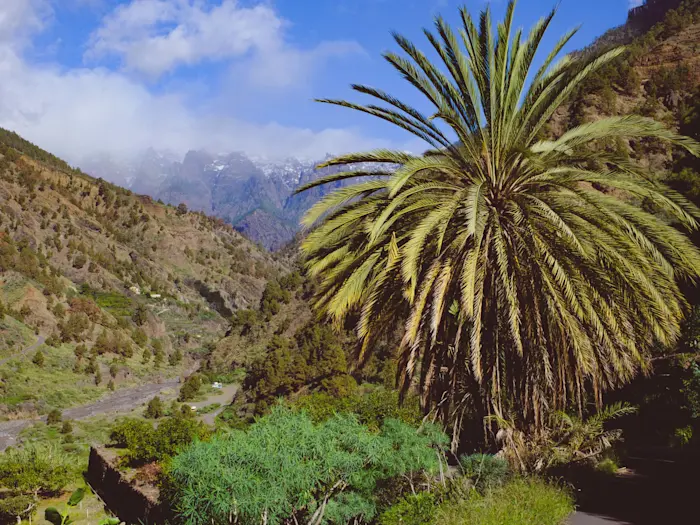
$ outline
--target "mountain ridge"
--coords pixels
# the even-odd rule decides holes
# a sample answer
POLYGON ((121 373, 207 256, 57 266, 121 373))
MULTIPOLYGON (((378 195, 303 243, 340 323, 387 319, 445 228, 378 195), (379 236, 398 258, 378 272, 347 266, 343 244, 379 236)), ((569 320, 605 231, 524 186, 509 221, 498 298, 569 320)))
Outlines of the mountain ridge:
MULTIPOLYGON (((145 194, 174 206, 183 203, 190 209, 220 217, 246 236, 270 250, 278 250, 291 241, 299 230, 299 222, 304 212, 320 198, 348 181, 310 190, 303 195, 295 195, 295 191, 301 186, 321 176, 340 171, 343 167, 316 168, 329 155, 317 161, 288 158, 278 160, 249 156, 242 152, 214 154, 201 150, 189 150, 179 162, 173 156, 148 149, 130 162, 116 162, 106 157, 83 163, 83 169, 91 174, 114 182, 119 180, 132 191, 145 194)), ((377 164, 373 169, 381 169, 377 164)))

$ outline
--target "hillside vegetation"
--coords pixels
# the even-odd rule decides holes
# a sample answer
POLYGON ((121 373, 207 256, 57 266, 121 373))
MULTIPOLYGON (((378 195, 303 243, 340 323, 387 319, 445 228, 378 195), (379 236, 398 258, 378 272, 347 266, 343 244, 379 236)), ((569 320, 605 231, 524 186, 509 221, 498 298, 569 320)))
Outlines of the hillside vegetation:
POLYGON ((191 368, 196 352, 223 337, 234 310, 258 304, 267 279, 276 276, 285 266, 219 220, 158 203, 70 168, 66 163, 12 133, 0 129, 0 373, 4 379, 0 407, 9 417, 66 406, 96 398, 111 388, 155 379, 191 368), (47 343, 21 353, 44 338, 47 343))
MULTIPOLYGON (((13 133, 0 130, 0 380, 0 445, 11 426, 28 425, 0 458, 0 525, 32 520, 38 514, 53 523, 95 523, 93 489, 119 517, 98 521, 102 525, 144 521, 181 524, 346 525, 562 525, 579 504, 605 493, 616 509, 631 503, 639 515, 658 510, 672 523, 694 502, 680 490, 700 454, 700 251, 698 247, 700 178, 700 140, 700 72, 696 47, 700 38, 700 0, 649 2, 621 26, 549 73, 531 71, 551 16, 520 42, 511 33, 515 1, 494 35, 488 8, 478 20, 462 11, 463 39, 438 16, 435 33, 426 32, 437 58, 430 63, 411 42, 395 34, 400 53, 384 57, 437 107, 431 117, 372 87, 352 86, 392 108, 324 100, 385 118, 433 145, 424 155, 378 150, 330 159, 301 178, 310 191, 289 197, 286 218, 304 216, 312 231, 273 256, 220 220, 156 201, 88 176, 13 133), (152 395, 114 414, 65 410, 137 384, 152 395), (631 472, 634 445, 678 457, 678 469, 631 472), (133 515, 132 489, 151 501, 162 516, 133 515), (631 481, 635 497, 617 500, 631 481), (627 51, 605 49, 619 43, 629 44, 627 51), (26 418, 47 415, 30 427, 26 418)), ((260 241, 277 244, 280 221, 286 239, 294 233, 254 184, 241 194, 235 161, 226 168, 201 155, 202 173, 220 166, 215 195, 231 199, 229 212, 265 233, 260 241), (254 208, 232 197, 260 196, 254 208)), ((185 201, 185 189, 208 199, 202 185, 182 185, 167 198, 185 201)))

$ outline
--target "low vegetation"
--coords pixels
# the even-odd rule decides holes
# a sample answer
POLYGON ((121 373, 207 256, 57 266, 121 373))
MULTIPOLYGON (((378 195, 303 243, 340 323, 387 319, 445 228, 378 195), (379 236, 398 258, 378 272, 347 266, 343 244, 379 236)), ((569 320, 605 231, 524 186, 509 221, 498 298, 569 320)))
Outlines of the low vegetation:
MULTIPOLYGON (((606 42, 576 54, 557 69, 546 69, 574 33, 565 35, 540 71, 529 71, 554 12, 520 43, 510 37, 514 2, 495 33, 487 11, 482 24, 462 10, 463 40, 439 17, 430 39, 434 63, 401 36, 394 37, 405 56, 387 52, 385 59, 428 98, 435 110, 426 116, 382 92, 361 85, 353 88, 386 104, 385 109, 332 100, 323 101, 372 114, 408 130, 433 146, 423 155, 381 150, 328 159, 329 174, 306 186, 336 185, 304 219, 312 229, 301 242, 302 257, 263 252, 221 221, 158 203, 84 174, 10 132, 0 131, 0 326, 0 416, 13 419, 47 415, 21 432, 17 445, 0 454, 0 525, 42 517, 54 525, 68 525, 90 493, 80 488, 91 444, 109 442, 120 473, 149 495, 159 493, 173 524, 355 525, 562 525, 574 508, 572 484, 582 472, 593 479, 617 475, 624 460, 623 435, 639 444, 669 447, 689 456, 700 451, 700 315, 693 280, 700 276, 700 251, 697 246, 700 193, 700 90, 686 88, 697 72, 685 64, 647 68, 641 60, 700 21, 698 0, 685 0, 645 31, 617 32, 632 44, 625 53, 606 42), (183 376, 179 391, 165 391, 125 416, 71 420, 64 409, 93 401, 115 390, 183 376)), ((99 516, 101 525, 116 525, 115 518, 99 516)))
POLYGON ((160 421, 156 427, 150 422, 139 419, 126 419, 115 426, 112 430, 110 437, 113 443, 117 446, 126 449, 123 457, 130 465, 139 465, 156 461, 162 461, 174 456, 188 445, 194 441, 209 438, 210 430, 202 423, 190 417, 186 417, 181 414, 176 414, 160 421))
POLYGON ((483 494, 474 493, 467 499, 458 503, 441 506, 437 513, 437 523, 455 525, 501 525, 506 523, 510 525, 561 525, 574 509, 573 498, 566 491, 542 481, 531 479, 516 479, 483 494))
POLYGON ((372 432, 350 415, 337 415, 317 425, 304 413, 296 413, 280 405, 245 431, 235 431, 192 446, 173 459, 169 473, 172 503, 184 521, 192 525, 226 521, 231 514, 246 522, 279 523, 290 519, 312 523, 333 522, 346 523, 354 519, 371 520, 377 512, 377 491, 380 483, 403 475, 415 483, 424 475, 436 475, 439 469, 440 455, 432 448, 445 446, 446 438, 437 428, 426 426, 419 431, 397 420, 387 419, 378 432, 372 432))

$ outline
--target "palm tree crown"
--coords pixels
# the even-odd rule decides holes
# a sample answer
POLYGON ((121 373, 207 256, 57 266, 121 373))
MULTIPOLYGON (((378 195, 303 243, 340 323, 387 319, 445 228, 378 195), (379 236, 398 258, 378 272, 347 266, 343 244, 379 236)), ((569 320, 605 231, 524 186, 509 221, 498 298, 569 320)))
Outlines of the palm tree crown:
POLYGON ((435 63, 399 34, 394 39, 406 55, 385 54, 385 59, 424 96, 430 111, 416 109, 377 89, 355 84, 354 90, 379 100, 380 104, 361 105, 338 100, 322 100, 373 115, 409 131, 431 146, 423 155, 383 150, 339 156, 322 166, 350 165, 347 171, 319 179, 304 188, 352 178, 352 182, 324 198, 307 213, 303 224, 314 227, 301 245, 311 275, 321 276, 316 306, 337 322, 355 319, 363 359, 377 337, 397 322, 404 332, 399 353, 400 382, 405 389, 419 379, 425 408, 435 408, 459 433, 460 421, 470 415, 517 415, 524 422, 541 425, 547 413, 587 399, 599 400, 602 390, 622 384, 647 367, 652 344, 670 344, 677 338, 686 305, 677 282, 700 276, 700 253, 681 230, 697 228, 700 211, 678 194, 659 183, 626 156, 609 152, 599 145, 611 139, 652 137, 699 155, 699 144, 641 116, 610 117, 577 126, 553 140, 542 140, 547 122, 584 79, 625 51, 619 48, 593 56, 557 58, 575 31, 560 39, 535 72, 532 62, 555 11, 537 23, 526 38, 512 28, 515 1, 494 31, 488 9, 475 22, 465 8, 461 8, 461 27, 456 32, 440 17, 435 20, 436 33, 424 31, 438 59, 435 63), (652 214, 639 207, 640 200, 654 203, 659 213, 652 214), (386 168, 366 169, 367 161, 386 168))

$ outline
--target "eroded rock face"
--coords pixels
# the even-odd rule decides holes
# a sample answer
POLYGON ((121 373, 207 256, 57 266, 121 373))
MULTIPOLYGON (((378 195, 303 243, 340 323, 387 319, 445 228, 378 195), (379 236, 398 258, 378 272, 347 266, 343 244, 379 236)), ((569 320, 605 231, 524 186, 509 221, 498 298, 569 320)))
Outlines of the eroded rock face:
POLYGON ((116 467, 118 457, 113 451, 104 447, 91 447, 87 474, 87 478, 93 489, 103 500, 109 509, 123 521, 127 523, 139 523, 158 524, 165 523, 168 516, 167 507, 159 502, 159 489, 153 484, 139 484, 136 479, 130 479, 116 467))

